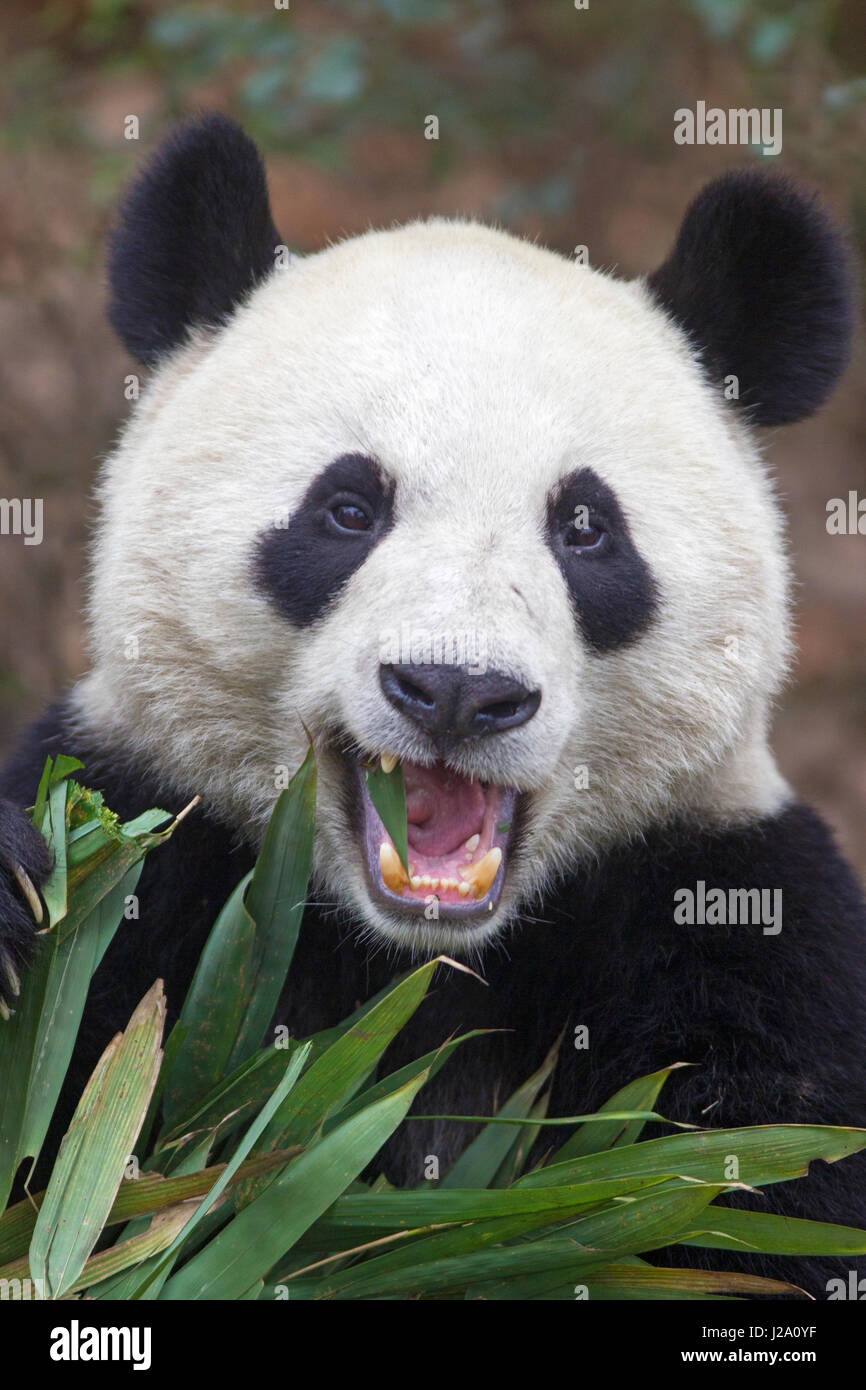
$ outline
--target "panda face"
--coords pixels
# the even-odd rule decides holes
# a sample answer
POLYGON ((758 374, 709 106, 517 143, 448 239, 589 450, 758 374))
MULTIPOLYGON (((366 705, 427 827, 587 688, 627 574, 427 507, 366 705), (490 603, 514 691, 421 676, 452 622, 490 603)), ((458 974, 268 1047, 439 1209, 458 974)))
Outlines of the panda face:
POLYGON ((271 273, 219 332, 197 332, 159 368, 103 476, 91 606, 94 669, 77 690, 81 717, 120 738, 177 786, 201 792, 221 817, 256 842, 279 790, 313 738, 319 763, 316 875, 322 898, 347 909, 372 932, 413 948, 470 953, 498 932, 561 871, 675 813, 727 819, 775 808, 786 793, 765 746, 766 710, 783 672, 787 647, 786 574, 775 505, 751 441, 643 282, 622 283, 502 233, 471 224, 437 221, 361 236, 271 273), (408 797, 412 882, 405 884, 364 786, 363 767, 400 758, 408 797))

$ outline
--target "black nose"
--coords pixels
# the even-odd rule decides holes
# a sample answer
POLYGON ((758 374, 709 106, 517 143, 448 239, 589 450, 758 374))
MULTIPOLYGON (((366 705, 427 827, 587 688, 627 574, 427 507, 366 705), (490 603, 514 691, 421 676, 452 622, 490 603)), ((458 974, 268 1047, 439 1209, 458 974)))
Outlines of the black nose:
POLYGON ((466 739, 499 732, 522 725, 533 717, 540 705, 542 692, 529 690, 514 678, 495 670, 476 675, 463 668, 446 665, 381 665, 380 681, 384 694, 391 704, 414 723, 438 739, 466 739))

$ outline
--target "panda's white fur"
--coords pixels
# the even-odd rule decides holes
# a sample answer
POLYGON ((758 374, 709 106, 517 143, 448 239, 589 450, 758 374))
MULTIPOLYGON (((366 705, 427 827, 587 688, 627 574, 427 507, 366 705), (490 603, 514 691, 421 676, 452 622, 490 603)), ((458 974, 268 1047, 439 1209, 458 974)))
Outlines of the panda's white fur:
POLYGON ((543 690, 538 714, 518 729, 466 745, 455 766, 530 793, 528 831, 490 918, 470 928, 425 923, 424 946, 466 951, 480 946, 561 869, 673 814, 726 823, 777 809, 790 795, 767 747, 767 722, 788 656, 788 575, 778 506, 749 430, 704 378, 696 354, 640 281, 625 283, 497 230, 463 221, 432 220, 350 239, 271 273, 219 333, 199 331, 157 370, 103 474, 90 606, 93 668, 73 696, 80 721, 131 749, 175 784, 199 791, 221 816, 256 842, 277 794, 279 769, 300 764, 310 730, 320 759, 316 875, 324 897, 352 908, 371 929, 412 946, 419 930, 370 900, 359 846, 344 822, 333 738, 346 731, 365 749, 424 760, 414 729, 385 700, 376 677, 383 640, 399 629, 481 634, 488 662, 543 690), (341 454, 361 451, 396 478, 395 523, 317 624, 295 632, 252 583, 251 558, 257 535, 292 511, 316 475, 341 454), (612 487, 660 589, 657 617, 636 641, 599 656, 578 634, 564 581, 544 536, 545 499, 558 478, 587 465, 612 487), (575 768, 588 768, 589 787, 575 789, 575 768))

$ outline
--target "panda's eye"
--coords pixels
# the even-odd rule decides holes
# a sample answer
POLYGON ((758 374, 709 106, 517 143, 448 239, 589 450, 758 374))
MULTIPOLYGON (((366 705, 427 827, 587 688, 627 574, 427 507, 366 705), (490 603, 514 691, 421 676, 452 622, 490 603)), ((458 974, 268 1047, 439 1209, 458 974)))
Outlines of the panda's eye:
POLYGON ((567 546, 574 549, 596 549, 601 546, 606 537, 607 533, 600 525, 591 524, 579 527, 574 525, 570 526, 564 538, 567 546))
POLYGON ((373 528, 373 520, 368 509, 358 498, 335 498, 327 505, 325 515, 331 530, 342 534, 366 532, 373 528))

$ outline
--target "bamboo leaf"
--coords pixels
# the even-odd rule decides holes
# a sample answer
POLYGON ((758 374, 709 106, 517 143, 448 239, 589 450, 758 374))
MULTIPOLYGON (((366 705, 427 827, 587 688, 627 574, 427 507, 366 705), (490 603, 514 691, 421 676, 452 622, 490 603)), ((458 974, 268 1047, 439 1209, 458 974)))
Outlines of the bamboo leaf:
POLYGON ((712 1231, 688 1232, 678 1243, 705 1248, 753 1251, 783 1255, 799 1255, 852 1256, 866 1253, 866 1230, 828 1223, 785 1217, 769 1213, 714 1207, 712 1211, 712 1231))
POLYGON ((571 1270, 575 1275, 595 1264, 610 1263, 610 1253, 640 1253, 675 1239, 723 1188, 718 1185, 685 1184, 679 1187, 642 1194, 631 1204, 610 1206, 573 1221, 563 1233, 506 1246, 500 1243, 532 1230, 528 1217, 481 1222, 453 1231, 436 1234, 330 1278, 322 1297, 379 1298, 397 1293, 401 1296, 451 1292, 489 1281, 550 1270, 571 1270))
POLYGON ((404 782, 400 762, 387 774, 379 763, 365 768, 365 783, 373 806, 392 841, 407 875, 409 874, 408 848, 408 828, 404 782))
POLYGON ((255 925, 245 907, 244 896, 251 877, 250 873, 237 886, 222 909, 205 945, 181 1011, 175 1030, 185 1034, 177 1049, 164 1085, 162 1103, 165 1131, 187 1126, 187 1117, 195 1112, 197 1102, 217 1086, 229 1068, 229 1062, 246 1006, 247 997, 255 982, 254 957, 255 925))
MULTIPOLYGON (((464 1151, 440 1183, 440 1187, 445 1189, 486 1187, 493 1179, 514 1145, 515 1135, 506 1125, 488 1124, 464 1151)), ((538 1070, 507 1100, 498 1113, 499 1120, 528 1117, 538 1096, 554 1070, 559 1054, 561 1037, 554 1045, 538 1070)))
POLYGON ((237 1299, 259 1278, 263 1277, 360 1173, 405 1116, 427 1073, 408 1085, 359 1112, 299 1156, 203 1250, 191 1259, 166 1285, 162 1296, 171 1299, 237 1299))
POLYGON ((316 1060, 274 1116, 262 1139, 262 1148, 306 1143, 335 1108, 346 1103, 353 1090, 368 1075, 392 1040, 415 1011, 425 995, 436 968, 446 958, 438 957, 416 970, 390 991, 357 1023, 350 1028, 316 1060))
POLYGON ((165 1001, 161 981, 157 981, 135 1010, 125 1031, 108 1045, 84 1091, 61 1147, 36 1223, 30 1249, 31 1276, 38 1287, 40 1280, 48 1297, 58 1297, 74 1285, 102 1229, 116 1195, 128 1157, 142 1123, 156 1079, 162 1054, 160 1047, 165 1017, 165 1001))
POLYGON ((536 1274, 495 1287, 485 1286, 483 1299, 530 1300, 575 1300, 579 1293, 589 1301, 675 1300, 726 1301, 743 1297, 777 1297, 802 1293, 797 1287, 782 1281, 748 1274, 711 1271, 656 1268, 637 1259, 626 1258, 619 1262, 589 1269, 580 1275, 578 1284, 572 1280, 563 1283, 560 1272, 536 1274))
POLYGON ((372 1085, 367 1086, 328 1118, 323 1127, 325 1134, 331 1128, 374 1101, 394 1092, 413 1079, 422 1071, 428 1071, 428 1079, 432 1079, 458 1047, 475 1037, 482 1036, 493 1030, 474 1030, 449 1041, 372 1085))
POLYGON ((317 774, 312 746, 302 764, 280 796, 269 824, 246 896, 246 908, 255 926, 254 951, 254 981, 247 997, 245 1010, 228 1064, 233 1069, 259 1049, 278 1001, 291 963, 305 906, 312 863, 317 774))
POLYGON ((590 1155, 541 1168, 519 1179, 517 1187, 536 1187, 589 1180, 602 1173, 609 1178, 676 1173, 706 1182, 724 1180, 726 1162, 732 1154, 739 1159, 739 1181, 750 1186, 760 1186, 805 1175, 811 1161, 820 1160, 831 1163, 866 1148, 866 1129, 810 1125, 775 1125, 679 1134, 590 1155))
POLYGON ((187 1223, 174 1239, 166 1252, 154 1263, 150 1260, 148 1269, 142 1271, 142 1277, 128 1292, 128 1298, 148 1298, 149 1290, 162 1279, 182 1247, 200 1224, 206 1219, 228 1186, 235 1178, 242 1164, 271 1117, 286 1095, 296 1083, 309 1053, 309 1045, 298 1049, 290 1058, 284 1076, 260 1115, 252 1123, 222 1173, 187 1223))
MULTIPOLYGON (((644 1120, 630 1121, 612 1120, 607 1124, 582 1125, 556 1152, 551 1159, 551 1163, 558 1163, 587 1154, 596 1153, 608 1148, 636 1143, 644 1126, 644 1120)), ((678 1063, 651 1074, 637 1079, 616 1092, 600 1109, 599 1113, 638 1110, 654 1111, 659 1094, 671 1072, 689 1064, 678 1063)))

